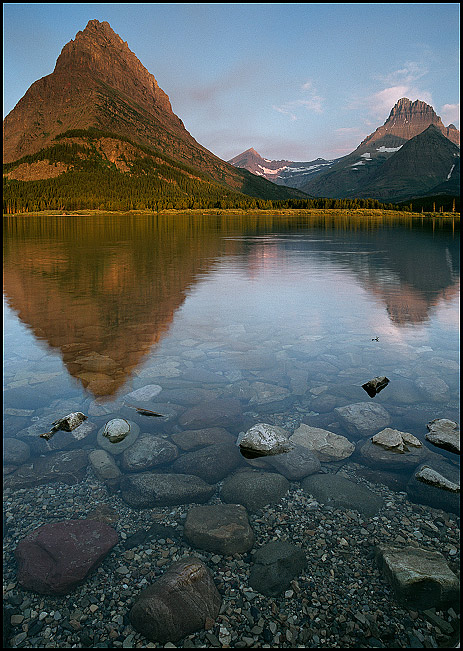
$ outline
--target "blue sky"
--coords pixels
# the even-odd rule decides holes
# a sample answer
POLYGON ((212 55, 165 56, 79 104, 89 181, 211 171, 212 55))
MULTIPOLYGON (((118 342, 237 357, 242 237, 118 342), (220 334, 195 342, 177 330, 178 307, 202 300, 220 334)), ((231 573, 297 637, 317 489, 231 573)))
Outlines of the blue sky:
POLYGON ((363 139, 385 121, 398 98, 420 99, 432 105, 446 126, 452 122, 459 128, 459 3, 319 3, 219 3, 215 4, 163 3, 4 3, 4 116, 8 114, 34 81, 52 72, 61 49, 92 19, 107 20, 169 96, 174 111, 195 139, 225 161, 253 146, 264 158, 306 161, 319 157, 332 158, 352 152, 363 139))

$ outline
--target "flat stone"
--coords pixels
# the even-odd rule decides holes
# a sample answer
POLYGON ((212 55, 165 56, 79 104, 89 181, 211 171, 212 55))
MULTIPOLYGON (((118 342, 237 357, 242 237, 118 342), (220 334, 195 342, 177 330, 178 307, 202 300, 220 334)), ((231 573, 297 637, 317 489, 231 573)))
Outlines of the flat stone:
POLYGON ((161 437, 150 435, 142 435, 127 449, 123 452, 121 465, 124 470, 131 472, 137 472, 146 470, 172 462, 178 457, 178 449, 175 445, 161 437))
POLYGON ((182 432, 176 433, 171 436, 172 441, 180 448, 185 451, 189 451, 210 445, 220 443, 235 443, 236 437, 234 436, 225 429, 220 427, 215 427, 196 430, 187 430, 182 432))
POLYGON ((320 474, 307 477, 302 480, 302 486, 304 490, 312 495, 317 501, 338 507, 349 508, 355 509, 365 516, 370 517, 374 516, 384 504, 384 500, 380 497, 368 489, 338 474, 333 474, 320 474))
POLYGON ((138 596, 129 614, 130 620, 135 629, 150 641, 160 643, 175 642, 194 632, 211 627, 219 613, 222 601, 213 579, 212 573, 200 559, 191 556, 182 559, 169 567, 164 574, 138 596))
POLYGON ((311 450, 320 461, 325 462, 338 461, 349 457, 355 451, 355 445, 345 437, 334 433, 328 430, 310 426, 306 424, 302 423, 288 439, 292 442, 301 445, 311 450))
POLYGON ((217 399, 200 403, 188 409, 180 416, 179 421, 180 426, 186 429, 200 429, 214 427, 223 427, 235 425, 241 420, 242 414, 242 408, 241 403, 237 400, 232 398, 222 399, 217 399))
POLYGON ((173 464, 173 469, 175 473, 196 475, 209 483, 216 483, 226 477, 238 467, 245 462, 237 446, 234 443, 226 442, 207 446, 181 455, 173 464))
POLYGON ((276 455, 269 456, 265 458, 268 465, 275 470, 283 475, 287 479, 291 481, 297 481, 309 475, 319 472, 321 466, 320 461, 314 452, 303 446, 295 444, 289 451, 276 455))
POLYGON ((89 460, 98 478, 104 481, 118 480, 121 475, 121 471, 114 461, 114 457, 105 450, 101 449, 93 450, 89 453, 89 460))
POLYGON ((416 378, 415 383, 418 388, 430 402, 441 402, 448 399, 449 391, 449 387, 444 380, 436 376, 430 375, 416 378))
POLYGON ((261 382, 253 382, 251 385, 252 396, 249 402, 250 405, 261 405, 279 401, 288 398, 290 395, 290 391, 283 387, 277 385, 261 382))
POLYGON ((56 481, 62 482, 68 484, 74 484, 80 482, 85 477, 88 460, 88 455, 85 450, 77 449, 53 453, 43 457, 39 457, 19 467, 17 471, 9 475, 4 478, 4 488, 18 488, 41 485, 56 481))
POLYGON ((381 405, 364 402, 360 402, 341 407, 337 407, 333 410, 339 417, 349 433, 362 437, 371 436, 379 430, 389 425, 390 421, 390 415, 381 405))
POLYGON ((155 384, 150 384, 135 390, 125 395, 123 399, 124 401, 129 403, 134 402, 136 403, 141 402, 148 402, 158 395, 162 390, 162 386, 155 384))
POLYGON ((43 594, 65 594, 69 592, 89 574, 118 542, 118 534, 112 527, 96 520, 68 520, 43 525, 24 538, 17 546, 15 554, 18 564, 18 581, 22 587, 43 594))
POLYGON ((386 545, 379 545, 375 550, 377 562, 385 578, 391 585, 398 601, 409 608, 424 609, 434 607, 438 609, 445 608, 457 602, 459 595, 459 583, 458 579, 448 566, 443 555, 439 553, 414 547, 399 548, 386 545))
POLYGON ((238 472, 224 480, 220 495, 223 502, 244 505, 247 510, 252 513, 264 507, 269 504, 278 503, 287 492, 290 487, 289 481, 280 474, 269 472, 252 471, 246 470, 247 471, 238 472))
POLYGON ((460 514, 460 495, 456 492, 444 490, 440 487, 423 482, 416 478, 416 473, 420 473, 424 467, 431 468, 452 484, 459 484, 460 480, 460 472, 458 467, 442 459, 440 459, 436 456, 431 456, 423 463, 416 468, 416 472, 411 476, 407 484, 406 489, 408 499, 413 502, 426 505, 452 513, 460 514))
POLYGON ((126 503, 135 508, 152 508, 156 506, 167 506, 192 503, 203 503, 208 501, 215 491, 215 486, 208 484, 198 477, 193 475, 166 473, 143 472, 137 474, 127 475, 122 478, 120 485, 122 497, 126 503))
POLYGON ((254 534, 249 522, 246 510, 242 505, 234 504, 217 504, 190 508, 188 512, 184 527, 184 538, 195 547, 220 554, 229 555, 236 553, 244 553, 250 550, 254 543, 254 534))
POLYGON ((434 419, 427 424, 427 428, 429 431, 426 435, 426 439, 434 445, 454 453, 460 454, 460 428, 457 422, 447 419, 439 418, 441 419, 434 419))

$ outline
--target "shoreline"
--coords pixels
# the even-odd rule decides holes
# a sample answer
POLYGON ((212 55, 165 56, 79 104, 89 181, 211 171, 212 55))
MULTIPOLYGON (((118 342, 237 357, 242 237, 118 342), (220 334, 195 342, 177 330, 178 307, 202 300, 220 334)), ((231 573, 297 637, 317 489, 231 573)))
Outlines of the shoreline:
POLYGON ((415 212, 365 208, 351 209, 336 209, 332 208, 322 209, 244 209, 231 209, 211 208, 209 209, 167 209, 159 211, 145 210, 113 211, 94 209, 90 210, 25 212, 9 214, 3 214, 3 218, 14 217, 40 216, 61 217, 90 216, 129 216, 140 215, 149 216, 172 215, 228 216, 267 215, 286 216, 330 216, 338 214, 342 216, 387 217, 414 217, 447 219, 451 218, 460 221, 460 212, 415 212))

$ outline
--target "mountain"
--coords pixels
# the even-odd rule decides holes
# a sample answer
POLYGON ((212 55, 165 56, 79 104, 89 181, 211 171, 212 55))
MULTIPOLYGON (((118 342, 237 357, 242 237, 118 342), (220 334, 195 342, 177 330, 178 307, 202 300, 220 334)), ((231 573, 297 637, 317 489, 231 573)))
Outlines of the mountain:
MULTIPOLYGON (((81 166, 82 160, 100 158, 100 168, 115 166, 116 161, 151 159, 151 168, 142 170, 162 177, 164 171, 156 167, 158 158, 178 176, 176 184, 181 185, 180 178, 186 180, 198 177, 197 181, 220 185, 213 192, 220 194, 220 189, 226 188, 225 195, 230 198, 230 192, 241 193, 266 199, 280 199, 305 196, 296 190, 278 187, 263 178, 258 178, 223 161, 197 142, 185 128, 181 119, 174 114, 168 97, 154 77, 141 63, 125 42, 114 32, 108 23, 92 20, 62 49, 52 73, 36 81, 4 120, 3 159, 12 172, 11 164, 18 160, 23 167, 20 173, 25 180, 60 178, 66 172, 72 172, 74 162, 81 166), (108 142, 101 142, 95 136, 99 133, 111 135, 111 149, 108 153, 108 142), (35 155, 31 163, 43 162, 32 170, 32 179, 27 179, 29 171, 24 169, 35 155), (67 148, 66 161, 60 153, 51 151, 57 146, 67 148), (72 146, 76 154, 73 158, 70 154, 72 146)), ((134 174, 128 165, 124 171, 122 163, 117 170, 120 174, 134 174)), ((171 175, 166 181, 174 182, 171 175)))
POLYGON ((326 160, 322 158, 307 162, 296 162, 285 160, 273 160, 265 159, 258 154, 252 147, 228 161, 231 164, 237 167, 245 169, 256 175, 261 176, 279 185, 284 185, 289 187, 300 188, 307 183, 308 179, 327 169, 333 165, 337 159, 333 160, 326 160))
POLYGON ((449 173, 453 180, 446 188, 453 194, 459 194, 459 180, 455 171, 459 165, 459 131, 452 125, 446 128, 431 106, 419 101, 413 102, 403 97, 393 108, 385 123, 361 142, 355 151, 335 162, 331 167, 300 187, 303 191, 313 195, 336 198, 367 197, 390 201, 398 201, 434 192, 434 187, 447 182, 449 173))

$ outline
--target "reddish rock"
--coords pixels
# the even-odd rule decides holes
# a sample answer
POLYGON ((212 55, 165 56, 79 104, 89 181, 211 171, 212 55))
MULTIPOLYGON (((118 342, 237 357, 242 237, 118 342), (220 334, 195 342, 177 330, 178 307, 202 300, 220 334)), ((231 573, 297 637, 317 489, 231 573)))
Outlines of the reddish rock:
POLYGON ((18 582, 24 588, 43 594, 66 594, 85 578, 103 559, 118 542, 118 534, 113 528, 102 522, 88 520, 71 520, 47 524, 36 529, 20 542, 15 550, 15 554, 18 564, 18 582))

